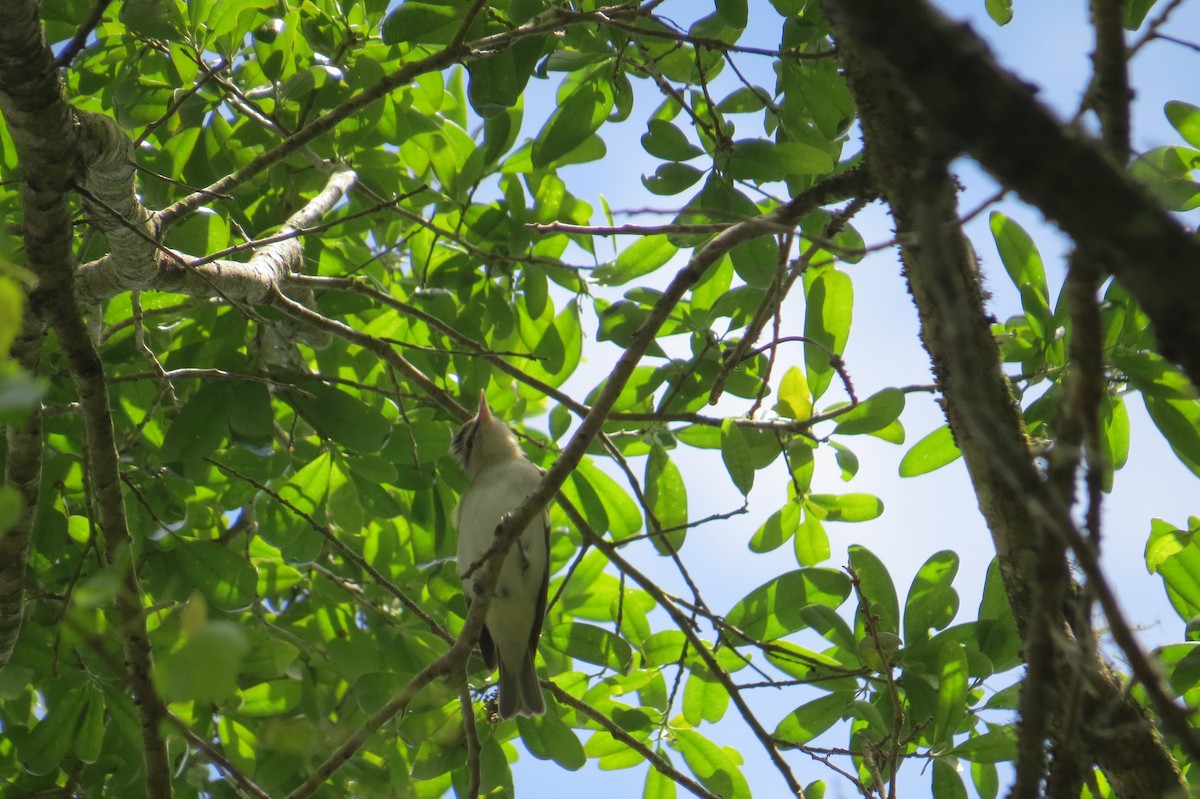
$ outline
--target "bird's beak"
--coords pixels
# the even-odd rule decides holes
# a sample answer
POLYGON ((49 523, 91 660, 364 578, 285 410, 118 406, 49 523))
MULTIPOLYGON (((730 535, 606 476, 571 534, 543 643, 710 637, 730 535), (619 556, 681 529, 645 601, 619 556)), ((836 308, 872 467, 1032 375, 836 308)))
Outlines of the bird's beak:
POLYGON ((485 390, 481 388, 479 398, 479 406, 478 417, 481 421, 485 420, 489 420, 493 417, 487 404, 485 390))

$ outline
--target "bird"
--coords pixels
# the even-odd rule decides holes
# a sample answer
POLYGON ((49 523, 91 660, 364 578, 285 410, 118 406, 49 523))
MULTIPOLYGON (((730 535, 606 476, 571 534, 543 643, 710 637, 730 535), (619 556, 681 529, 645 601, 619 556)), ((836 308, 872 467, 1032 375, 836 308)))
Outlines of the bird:
MULTIPOLYGON (((498 709, 501 720, 518 715, 533 716, 543 715, 546 709, 534 661, 546 609, 549 572, 549 520, 545 510, 527 525, 505 556, 479 639, 480 651, 489 670, 499 669, 498 709)), ((469 480, 454 514, 458 536, 457 567, 469 608, 472 599, 483 595, 478 582, 483 570, 469 571, 494 543, 497 526, 536 488, 541 479, 541 470, 526 458, 508 427, 492 414, 481 389, 478 412, 453 437, 451 450, 469 480)))

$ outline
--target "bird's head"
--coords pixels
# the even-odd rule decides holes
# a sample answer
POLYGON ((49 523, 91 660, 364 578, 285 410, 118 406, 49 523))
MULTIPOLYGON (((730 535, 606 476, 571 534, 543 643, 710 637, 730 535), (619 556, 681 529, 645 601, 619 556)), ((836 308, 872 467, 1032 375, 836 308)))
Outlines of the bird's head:
POLYGON ((452 440, 452 452, 464 470, 468 478, 472 479, 485 468, 498 462, 525 457, 506 425, 492 414, 486 402, 485 393, 481 389, 478 413, 464 424, 452 440))

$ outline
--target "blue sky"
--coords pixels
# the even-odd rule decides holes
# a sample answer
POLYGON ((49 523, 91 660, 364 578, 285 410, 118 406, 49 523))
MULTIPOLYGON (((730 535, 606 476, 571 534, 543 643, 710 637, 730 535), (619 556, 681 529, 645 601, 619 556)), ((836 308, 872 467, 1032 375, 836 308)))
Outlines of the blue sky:
MULTIPOLYGON (((938 550, 953 549, 963 559, 956 585, 967 615, 976 608, 992 547, 961 462, 914 480, 897 477, 898 461, 910 445, 943 422, 941 413, 929 395, 911 395, 903 418, 908 440, 900 448, 865 437, 853 443, 862 467, 852 483, 843 483, 830 453, 819 457, 814 490, 830 492, 867 491, 881 497, 887 509, 877 521, 854 525, 828 524, 833 554, 828 566, 844 565, 847 544, 866 545, 887 563, 902 598, 921 563, 938 550)), ((1139 396, 1126 398, 1133 426, 1131 456, 1104 508, 1104 564, 1134 626, 1140 627, 1147 646, 1182 640, 1183 625, 1168 606, 1160 579, 1146 573, 1142 554, 1152 515, 1183 525, 1189 513, 1200 513, 1196 478, 1178 463, 1147 418, 1139 396)), ((1091 33, 1086 20, 1086 3, 1015 1, 1015 20, 998 28, 984 13, 984 0, 943 0, 936 4, 952 17, 968 21, 990 43, 1000 63, 1040 88, 1039 97, 1065 118, 1074 113, 1088 76, 1091 33)), ((916 318, 894 253, 888 249, 846 269, 855 283, 855 321, 845 358, 861 397, 885 387, 930 382, 928 359, 918 342, 916 318)), ((713 609, 722 610, 771 576, 795 566, 789 546, 768 555, 754 555, 745 548, 751 534, 786 498, 785 474, 777 468, 758 475, 747 515, 692 531, 683 554, 713 609)), ((1197 101, 1193 82, 1200 53, 1159 41, 1149 46, 1132 66, 1136 91, 1134 145, 1138 151, 1179 141, 1161 113, 1167 99, 1197 101)), ((609 144, 608 159, 563 172, 570 189, 599 208, 596 196, 603 194, 615 210, 673 206, 643 190, 636 176, 653 172, 657 162, 640 149, 641 123, 633 122, 602 132, 609 144)), ((569 791, 581 797, 640 794, 645 767, 606 774, 590 765, 574 775, 524 754, 513 769, 518 794, 555 795, 569 791)), ((717 454, 675 454, 688 484, 691 518, 728 511, 742 504, 717 454)), ((1001 268, 984 213, 968 226, 993 297, 991 309, 1000 320, 1020 311, 1019 299, 1001 268)), ((737 748, 745 758, 744 772, 758 795, 776 795, 784 786, 747 731, 730 715, 711 735, 719 743, 737 748)), ((1038 241, 1054 291, 1061 282, 1067 241, 1034 210, 1013 199, 996 206, 1024 226, 1038 241)), ((767 0, 750 0, 751 25, 741 43, 769 47, 777 44, 779 18, 767 0)), ((611 365, 612 350, 586 341, 582 372, 566 387, 582 393, 598 383, 611 365)), ((811 696, 796 691, 785 694, 757 692, 751 699, 768 727, 811 696)), ((960 206, 969 210, 995 191, 995 184, 965 159, 954 166, 965 187, 960 206)), ((850 788, 817 763, 795 755, 789 758, 803 784, 818 778, 829 780, 829 796, 850 796, 850 788)), ((877 204, 854 222, 869 245, 891 238, 891 221, 877 204)), ((627 553, 672 591, 683 584, 648 548, 627 553)), ((1166 30, 1184 38, 1200 28, 1200 8, 1185 3, 1166 30)), ((753 82, 773 86, 769 60, 744 57, 737 61, 753 82)), ((664 15, 703 15, 712 9, 708 2, 669 0, 660 9, 664 15)), ((632 120, 661 101, 652 87, 641 86, 632 120)), ((914 790, 929 785, 918 764, 909 764, 906 783, 914 790)), ((802 325, 802 302, 791 302, 793 333, 802 325)), ((745 412, 746 402, 722 405, 728 413, 745 412)), ((527 118, 544 120, 532 102, 527 118)), ((828 740, 845 745, 844 731, 828 740)), ((848 153, 859 146, 853 133, 848 153)), ((822 405, 838 398, 831 392, 822 405)))

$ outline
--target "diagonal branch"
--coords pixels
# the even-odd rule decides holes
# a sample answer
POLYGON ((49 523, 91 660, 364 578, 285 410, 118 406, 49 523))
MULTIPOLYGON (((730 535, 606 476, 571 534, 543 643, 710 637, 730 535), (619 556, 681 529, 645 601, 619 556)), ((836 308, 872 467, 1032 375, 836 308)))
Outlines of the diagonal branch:
POLYGON ((1194 385, 1200 386, 1200 313, 1196 313, 1196 297, 1200 297, 1200 244, 1151 196, 1090 141, 1065 126, 1035 100, 1027 85, 997 67, 981 42, 922 0, 837 0, 828 4, 839 12, 844 30, 896 75, 902 85, 927 112, 932 122, 1000 181, 1061 226, 1081 249, 1099 253, 1153 321, 1163 355, 1180 364, 1194 385))

